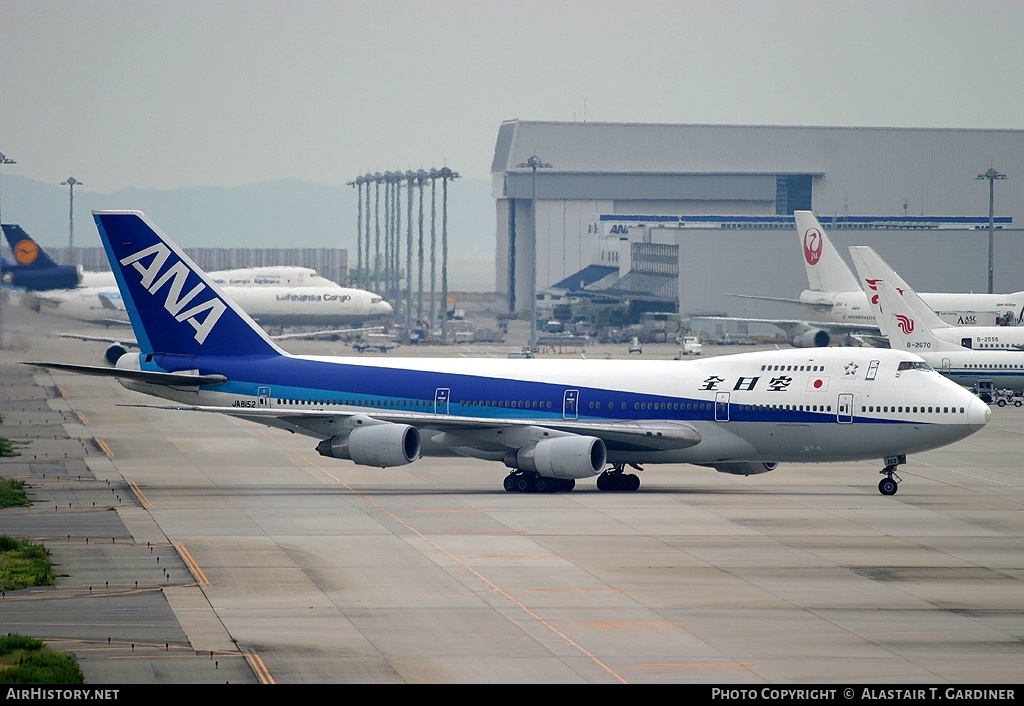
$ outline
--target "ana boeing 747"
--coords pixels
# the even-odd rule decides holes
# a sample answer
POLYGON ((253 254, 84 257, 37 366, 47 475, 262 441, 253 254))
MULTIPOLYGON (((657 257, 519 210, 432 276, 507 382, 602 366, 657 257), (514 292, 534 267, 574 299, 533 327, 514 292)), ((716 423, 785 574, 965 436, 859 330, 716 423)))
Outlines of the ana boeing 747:
POLYGON ((861 348, 761 351, 686 361, 330 357, 289 354, 280 347, 140 211, 96 211, 94 217, 142 350, 122 356, 114 368, 49 362, 28 363, 46 369, 116 377, 125 388, 173 402, 155 406, 166 411, 221 414, 312 437, 321 456, 382 468, 412 463, 422 456, 465 456, 504 466, 506 491, 541 492, 572 489, 578 480, 595 479, 598 490, 637 491, 642 464, 691 464, 730 474, 752 475, 774 470, 780 462, 809 463, 882 459, 886 494, 897 466, 910 454, 943 447, 978 432, 990 419, 990 408, 963 388, 937 374, 918 356, 903 351, 861 348))

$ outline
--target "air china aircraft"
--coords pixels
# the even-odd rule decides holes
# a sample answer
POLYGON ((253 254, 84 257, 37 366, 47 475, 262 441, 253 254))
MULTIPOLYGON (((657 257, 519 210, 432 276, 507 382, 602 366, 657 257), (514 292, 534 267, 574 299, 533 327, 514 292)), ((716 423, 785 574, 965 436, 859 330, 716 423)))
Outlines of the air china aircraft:
POLYGON ((873 290, 878 296, 872 299, 879 325, 889 338, 892 350, 913 352, 922 358, 933 368, 946 378, 963 386, 973 386, 989 380, 994 386, 1021 390, 1024 386, 1024 352, 1004 350, 974 350, 937 337, 932 328, 937 322, 942 323, 913 290, 908 288, 901 292, 893 283, 873 279, 873 290))
MULTIPOLYGON (((802 291, 798 299, 733 294, 737 297, 798 304, 823 317, 821 321, 794 319, 751 319, 735 317, 716 317, 725 320, 773 324, 782 329, 795 347, 827 346, 837 341, 844 345, 868 343, 880 344, 880 334, 867 298, 859 284, 858 278, 842 258, 811 211, 795 211, 794 216, 809 287, 802 291)), ((990 325, 1002 320, 1018 325, 1024 312, 1024 291, 1009 294, 967 293, 920 293, 921 298, 942 320, 959 325, 990 325)))
POLYGON ((117 277, 142 352, 123 355, 114 368, 47 362, 28 363, 42 368, 116 377, 125 388, 174 402, 159 409, 222 414, 313 437, 320 455, 380 468, 405 465, 422 456, 462 456, 496 462, 511 470, 504 479, 504 489, 523 493, 573 489, 577 480, 595 478, 598 490, 636 491, 640 478, 626 471, 648 463, 693 464, 745 476, 774 470, 779 462, 819 463, 884 458, 882 493, 895 493, 894 471, 908 454, 942 447, 975 433, 988 422, 991 412, 977 397, 931 370, 918 356, 900 351, 867 348, 766 351, 687 361, 325 357, 290 354, 279 348, 263 330, 139 211, 95 211, 94 218, 117 277))
MULTIPOLYGON (((1003 325, 995 326, 974 325, 970 326, 955 326, 944 321, 922 302, 923 308, 922 319, 927 313, 928 325, 935 337, 959 347, 979 349, 1023 351, 1024 347, 1024 326, 1003 325)), ((869 298, 874 313, 878 298, 875 283, 884 280, 901 293, 914 290, 869 246, 851 246, 849 250, 863 290, 869 298)), ((888 336, 889 332, 882 328, 882 333, 888 336)), ((921 296, 915 294, 919 302, 921 296)))

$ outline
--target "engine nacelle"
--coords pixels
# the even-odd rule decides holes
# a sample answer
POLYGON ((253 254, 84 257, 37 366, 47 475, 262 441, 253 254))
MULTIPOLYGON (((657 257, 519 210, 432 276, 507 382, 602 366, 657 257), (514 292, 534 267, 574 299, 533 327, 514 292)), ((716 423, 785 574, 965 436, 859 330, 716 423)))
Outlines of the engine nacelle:
POLYGON ((127 351, 126 347, 120 344, 112 344, 104 351, 104 359, 110 366, 116 366, 117 362, 127 351))
POLYGON ((812 329, 794 337, 791 342, 792 346, 797 348, 814 347, 828 347, 831 342, 831 337, 828 331, 821 329, 812 329))
POLYGON ((357 427, 345 435, 338 435, 322 441, 316 447, 319 454, 328 457, 351 460, 358 464, 383 468, 408 464, 417 459, 420 453, 420 437, 416 428, 408 425, 388 423, 357 427))
POLYGON ((118 357, 114 365, 115 368, 125 370, 141 370, 141 354, 137 352, 127 352, 118 357))
POLYGON ((712 467, 719 472, 737 475, 753 475, 765 473, 775 470, 779 463, 739 462, 729 463, 713 464, 712 467))
POLYGON ((544 476, 565 479, 579 479, 591 477, 602 472, 607 462, 607 451, 604 443, 600 438, 585 436, 565 436, 541 440, 536 443, 505 454, 504 462, 506 466, 526 471, 532 471, 544 476))

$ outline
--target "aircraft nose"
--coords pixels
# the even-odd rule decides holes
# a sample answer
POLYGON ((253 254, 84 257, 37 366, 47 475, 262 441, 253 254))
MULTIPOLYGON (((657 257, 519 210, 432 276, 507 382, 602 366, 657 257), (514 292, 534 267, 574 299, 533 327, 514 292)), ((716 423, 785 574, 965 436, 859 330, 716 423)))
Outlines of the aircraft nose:
POLYGON ((967 407, 968 423, 973 431, 978 431, 987 424, 990 420, 992 412, 990 407, 979 398, 972 396, 973 398, 967 407))

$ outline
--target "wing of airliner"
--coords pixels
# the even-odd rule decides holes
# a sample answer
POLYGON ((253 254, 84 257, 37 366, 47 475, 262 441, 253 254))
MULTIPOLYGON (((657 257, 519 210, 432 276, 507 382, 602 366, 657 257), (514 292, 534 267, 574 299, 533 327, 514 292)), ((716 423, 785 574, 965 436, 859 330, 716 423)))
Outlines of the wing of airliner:
POLYGON ((728 296, 739 298, 799 305, 808 308, 808 307, 827 315, 831 310, 832 306, 831 302, 822 302, 810 303, 804 302, 799 299, 767 296, 731 293, 728 296))
MULTIPOLYGON (((140 344, 132 337, 111 337, 67 332, 56 334, 60 337, 108 344, 103 354, 103 358, 109 365, 115 365, 118 359, 130 349, 138 349, 140 344)), ((279 341, 313 339, 331 336, 357 334, 382 330, 382 327, 359 327, 353 328, 314 331, 284 334, 271 336, 272 340, 279 341)), ((109 322, 123 325, 129 325, 127 321, 111 320, 109 322)), ((386 352, 396 347, 392 344, 385 351, 382 347, 381 352, 386 352)))
POLYGON ((825 347, 832 345, 865 345, 879 347, 888 347, 888 343, 878 328, 850 323, 813 321, 797 319, 781 319, 711 316, 694 316, 693 319, 724 322, 769 324, 781 329, 790 341, 791 345, 796 348, 825 347))
POLYGON ((27 363, 52 370, 115 377, 125 388, 167 401, 159 409, 222 414, 312 437, 321 456, 379 468, 411 464, 422 456, 463 456, 499 463, 507 472, 502 487, 511 492, 571 491, 577 480, 596 478, 598 491, 635 491, 641 483, 627 468, 642 470, 642 464, 690 464, 732 474, 753 475, 775 470, 779 462, 824 463, 875 458, 883 460, 881 493, 896 493, 896 469, 910 453, 941 447, 974 433, 988 421, 990 408, 960 386, 940 376, 911 353, 884 349, 830 348, 761 351, 680 361, 322 356, 302 356, 286 352, 139 211, 94 212, 97 228, 113 263, 140 351, 122 355, 114 368, 45 362, 27 363))

